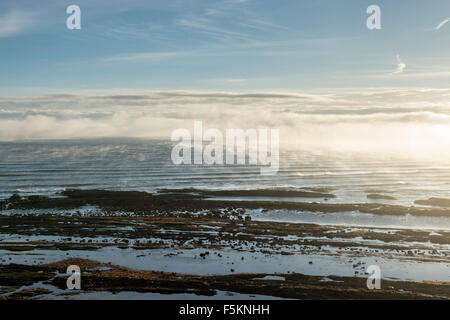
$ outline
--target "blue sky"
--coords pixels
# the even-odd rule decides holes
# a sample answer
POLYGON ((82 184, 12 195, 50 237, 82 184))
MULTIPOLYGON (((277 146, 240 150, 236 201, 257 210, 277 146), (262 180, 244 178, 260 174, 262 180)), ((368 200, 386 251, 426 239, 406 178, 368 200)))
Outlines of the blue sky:
POLYGON ((139 0, 120 1, 116 0, 14 0, 0 2, 0 95, 29 95, 65 91, 126 89, 149 90, 211 90, 240 91, 263 90, 314 90, 334 88, 415 87, 438 88, 447 86, 450 80, 450 23, 444 23, 450 16, 450 2, 446 0, 421 1, 415 0, 340 0, 281 1, 253 0, 153 0, 149 1, 139 0), (82 13, 82 30, 68 30, 66 26, 66 7, 73 4, 80 6, 82 13), (366 8, 373 3, 381 7, 382 29, 371 31, 366 28, 366 8), (395 73, 398 67, 397 55, 406 66, 401 73, 395 73))

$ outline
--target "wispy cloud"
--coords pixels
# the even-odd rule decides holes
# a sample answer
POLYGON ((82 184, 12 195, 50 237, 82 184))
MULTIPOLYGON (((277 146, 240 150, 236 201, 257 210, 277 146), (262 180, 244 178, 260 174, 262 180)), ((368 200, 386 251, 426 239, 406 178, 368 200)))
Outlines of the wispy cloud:
POLYGON ((438 30, 439 30, 446 24, 450 21, 450 18, 448 18, 446 19, 438 24, 438 25, 433 29, 437 31, 438 30))
POLYGON ((21 11, 13 11, 0 16, 0 37, 8 37, 13 36, 20 33, 24 31, 31 26, 34 22, 35 14, 21 11))
POLYGON ((227 82, 232 83, 243 83, 248 82, 248 79, 241 78, 238 78, 234 79, 227 79, 227 82))
POLYGON ((103 61, 108 62, 135 62, 152 61, 156 61, 175 58, 193 56, 197 55, 192 51, 170 51, 168 52, 150 52, 136 53, 126 54, 108 57, 104 58, 103 61))
POLYGON ((189 29, 198 33, 200 33, 211 37, 218 41, 226 41, 231 39, 240 40, 247 40, 251 38, 241 31, 234 31, 224 27, 218 25, 212 20, 207 18, 196 16, 186 16, 181 18, 176 21, 176 25, 180 27, 189 29))
POLYGON ((403 73, 404 69, 406 68, 406 64, 400 60, 402 59, 400 57, 397 53, 397 56, 396 56, 398 64, 397 65, 397 70, 392 73, 394 74, 398 74, 403 73))

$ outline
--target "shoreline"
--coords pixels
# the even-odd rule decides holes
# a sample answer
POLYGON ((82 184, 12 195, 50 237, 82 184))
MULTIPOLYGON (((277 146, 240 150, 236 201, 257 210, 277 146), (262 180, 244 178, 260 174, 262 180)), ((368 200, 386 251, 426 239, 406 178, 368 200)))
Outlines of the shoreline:
MULTIPOLYGON (((72 209, 88 205, 98 206, 105 210, 116 211, 132 211, 136 213, 143 213, 150 210, 170 211, 177 210, 211 210, 228 207, 232 208, 273 210, 280 209, 327 213, 332 213, 358 211, 364 213, 379 215, 410 215, 415 216, 450 217, 450 208, 435 206, 407 206, 378 203, 332 203, 314 202, 258 200, 223 200, 211 198, 216 196, 244 194, 242 197, 259 195, 262 197, 271 192, 281 197, 298 197, 298 193, 308 193, 304 197, 311 198, 310 192, 314 197, 326 199, 333 194, 324 194, 316 192, 290 191, 278 191, 263 189, 259 190, 211 191, 206 191, 198 189, 163 189, 158 193, 150 193, 142 191, 120 191, 98 190, 67 189, 59 193, 60 197, 50 197, 39 195, 33 195, 25 197, 16 194, 9 198, 0 202, 0 210, 15 209, 72 209)), ((415 202, 424 202, 420 199, 415 202)))
MULTIPOLYGON (((67 259, 79 259, 80 264, 91 263, 112 266, 111 274, 100 270, 86 276, 87 284, 81 294, 88 292, 143 292, 176 293, 178 289, 188 295, 192 289, 204 298, 223 291, 240 294, 253 294, 271 297, 302 299, 450 299, 450 245, 450 231, 431 232, 424 230, 326 225, 254 220, 247 212, 257 207, 263 210, 284 207, 327 213, 338 212, 349 207, 330 204, 259 201, 230 201, 209 199, 210 195, 188 189, 183 192, 166 191, 156 194, 128 191, 80 190, 65 190, 60 199, 35 196, 24 198, 17 196, 1 203, 2 208, 50 211, 42 214, 0 214, 0 285, 2 289, 0 299, 17 298, 35 298, 52 299, 63 293, 59 282, 65 276, 49 274, 47 278, 30 282, 37 273, 45 272, 49 263, 64 264, 67 259), (365 284, 367 279, 366 268, 371 263, 381 264, 383 272, 382 290, 368 290, 365 284), (48 292, 34 295, 28 291, 30 285, 34 288, 44 283, 48 292), (258 280, 257 277, 281 277, 285 280, 258 280), (94 206, 92 210, 79 210, 86 205, 94 206), (137 277, 140 281, 131 283, 130 278, 137 277), (197 282, 208 283, 199 289, 197 282), (166 276, 172 280, 168 289, 166 276), (195 282, 188 270, 196 274, 195 282), (170 274, 174 272, 178 275, 174 279, 170 274), (243 289, 243 281, 250 290, 243 289), (148 277, 152 279, 150 288, 148 277)), ((447 210, 442 208, 404 208, 402 212, 441 217, 447 210)), ((379 211, 369 204, 360 204, 360 212, 379 211)), ((381 210, 383 216, 397 207, 386 205, 381 210)), ((77 293, 64 291, 65 298, 77 293)))

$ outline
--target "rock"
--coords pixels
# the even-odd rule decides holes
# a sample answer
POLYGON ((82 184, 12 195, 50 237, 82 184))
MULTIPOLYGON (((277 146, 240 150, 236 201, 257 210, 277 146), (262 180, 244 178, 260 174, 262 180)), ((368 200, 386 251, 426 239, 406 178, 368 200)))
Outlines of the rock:
POLYGON ((430 198, 427 200, 417 200, 413 203, 420 205, 441 206, 439 207, 450 207, 450 199, 438 198, 430 198))
POLYGON ((12 195, 9 199, 9 201, 15 202, 16 201, 20 201, 22 200, 22 196, 20 196, 20 195, 16 193, 12 195))
POLYGON ((368 199, 372 199, 389 200, 397 200, 396 198, 391 196, 379 194, 368 194, 367 197, 368 199))
POLYGON ((28 196, 27 199, 31 201, 36 201, 48 199, 44 196, 40 195, 30 195, 32 196, 28 196))

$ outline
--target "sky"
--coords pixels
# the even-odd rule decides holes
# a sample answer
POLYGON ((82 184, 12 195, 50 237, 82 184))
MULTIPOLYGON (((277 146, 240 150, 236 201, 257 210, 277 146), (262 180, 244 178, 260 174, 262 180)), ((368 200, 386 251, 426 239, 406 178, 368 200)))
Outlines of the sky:
POLYGON ((303 147, 321 147, 338 149, 378 151, 393 150, 450 159, 450 2, 446 0, 378 0, 285 0, 281 1, 255 0, 62 0, 2 0, 0 7, 0 141, 110 137, 170 138, 172 131, 181 128, 192 129, 195 120, 203 121, 204 128, 268 128, 279 129, 281 142, 303 147), (81 30, 70 30, 66 27, 67 7, 75 4, 81 8, 81 30), (367 7, 375 4, 381 8, 381 30, 367 29, 367 7))
POLYGON ((449 84, 450 76, 450 2, 446 0, 433 0, 432 4, 423 0, 312 0, 308 1, 290 0, 274 1, 260 0, 98 0, 5 0, 0 2, 0 96, 20 96, 72 91, 105 90, 207 90, 230 91, 281 90, 290 91, 364 87, 369 88, 401 87, 442 88, 449 84), (74 4, 81 8, 81 30, 69 30, 66 26, 66 7, 74 4), (366 26, 367 6, 377 4, 381 10, 381 30, 369 30, 366 26))

